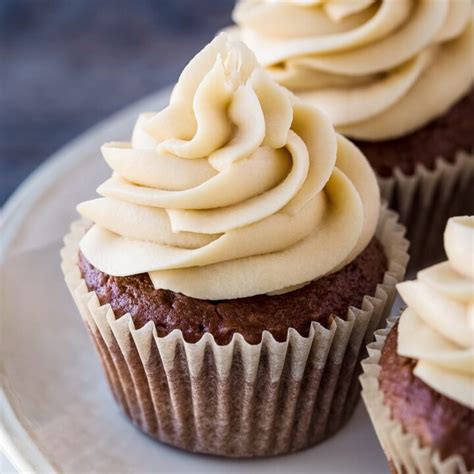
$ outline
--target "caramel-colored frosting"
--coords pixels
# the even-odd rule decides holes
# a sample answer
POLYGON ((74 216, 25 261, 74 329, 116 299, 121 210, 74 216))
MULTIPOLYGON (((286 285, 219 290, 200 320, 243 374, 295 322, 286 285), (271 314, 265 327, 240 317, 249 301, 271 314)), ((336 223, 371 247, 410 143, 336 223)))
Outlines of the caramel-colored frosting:
POLYGON ((402 283, 396 286, 408 306, 400 318, 398 333, 398 354, 418 360, 413 373, 438 392, 474 410, 474 216, 452 217, 448 222, 444 237, 445 249, 449 260, 419 272, 417 280, 402 283))
POLYGON ((173 91, 168 107, 158 113, 143 114, 138 119, 130 142, 107 143, 101 148, 104 158, 113 171, 112 177, 97 189, 102 198, 79 204, 78 211, 95 223, 81 241, 80 248, 88 260, 101 271, 114 276, 124 276, 148 272, 155 287, 168 289, 201 299, 227 299, 289 290, 339 269, 360 253, 374 235, 379 213, 379 192, 374 175, 364 157, 356 147, 335 132, 329 120, 314 108, 301 102, 272 80, 257 62, 253 54, 243 43, 230 41, 226 35, 219 35, 186 66, 173 91))
POLYGON ((287 1, 265 0, 240 0, 234 12, 234 18, 239 27, 238 35, 255 53, 258 59, 279 83, 291 89, 305 101, 323 110, 340 132, 353 138, 376 141, 402 136, 422 126, 444 113, 466 93, 473 84, 474 42, 471 0, 301 0, 287 1))

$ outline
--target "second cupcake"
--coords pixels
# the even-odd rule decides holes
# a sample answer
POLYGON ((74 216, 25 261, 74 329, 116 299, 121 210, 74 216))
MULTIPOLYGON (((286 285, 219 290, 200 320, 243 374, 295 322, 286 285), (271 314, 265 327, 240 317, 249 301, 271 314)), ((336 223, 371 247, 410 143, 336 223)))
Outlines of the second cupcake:
POLYGON ((360 150, 335 132, 328 119, 311 106, 303 104, 270 79, 247 47, 221 34, 186 66, 173 92, 168 107, 159 113, 141 115, 129 143, 115 142, 104 145, 102 152, 114 175, 97 189, 102 198, 80 204, 79 211, 86 219, 74 224, 62 254, 65 278, 98 351, 114 395, 125 413, 145 432, 160 441, 192 451, 230 456, 257 456, 286 453, 310 446, 335 433, 349 417, 358 397, 358 362, 373 332, 390 308, 395 284, 402 279, 407 261, 407 243, 395 215, 380 207, 376 178, 360 150))

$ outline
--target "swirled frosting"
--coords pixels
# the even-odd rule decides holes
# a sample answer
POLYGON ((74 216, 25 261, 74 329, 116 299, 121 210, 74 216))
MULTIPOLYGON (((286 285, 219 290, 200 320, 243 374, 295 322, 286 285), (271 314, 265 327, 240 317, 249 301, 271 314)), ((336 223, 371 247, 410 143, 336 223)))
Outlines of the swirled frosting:
POLYGON ((80 242, 81 251, 96 268, 110 275, 124 276, 148 272, 155 287, 168 289, 201 299, 226 299, 288 290, 341 268, 362 251, 374 234, 379 212, 379 192, 374 175, 364 157, 356 147, 335 132, 328 119, 314 108, 302 103, 273 81, 257 62, 254 55, 243 43, 231 41, 222 33, 186 65, 171 96, 169 106, 158 113, 142 114, 138 119, 130 143, 112 142, 102 146, 103 156, 113 172, 112 177, 97 189, 102 198, 79 204, 78 211, 95 223, 80 242))
POLYGON ((438 392, 474 410, 474 216, 452 217, 448 222, 444 237, 444 242, 448 260, 419 272, 416 281, 403 282, 396 287, 408 306, 400 318, 398 332, 398 354, 418 360, 413 373, 438 392))
POLYGON ((234 12, 234 19, 239 26, 238 36, 250 46, 259 60, 279 83, 291 89, 305 101, 324 110, 341 133, 354 138, 375 141, 398 137, 417 129, 444 113, 468 91, 473 82, 474 44, 471 0, 299 0, 287 1, 265 0, 240 0, 234 12))

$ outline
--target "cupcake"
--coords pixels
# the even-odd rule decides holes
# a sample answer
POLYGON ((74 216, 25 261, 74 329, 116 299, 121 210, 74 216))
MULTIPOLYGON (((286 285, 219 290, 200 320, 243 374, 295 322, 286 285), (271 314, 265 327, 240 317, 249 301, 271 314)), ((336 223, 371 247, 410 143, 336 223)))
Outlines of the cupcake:
POLYGON ((352 139, 368 159, 378 176, 383 198, 399 213, 411 243, 411 263, 414 269, 442 259, 442 233, 447 217, 474 213, 472 190, 474 186, 474 144, 473 35, 472 2, 467 0, 417 1, 412 0, 356 1, 325 0, 284 2, 268 0, 240 0, 234 12, 234 18, 238 26, 237 35, 247 43, 275 80, 290 89, 306 102, 319 108, 327 114, 339 132, 352 139))
POLYGON ((377 341, 369 346, 370 357, 363 362, 364 373, 361 379, 363 387, 362 395, 393 472, 402 473, 465 473, 474 469, 474 221, 474 216, 450 218, 444 235, 445 249, 449 260, 418 272, 418 280, 401 283, 397 287, 408 306, 397 322, 390 322, 388 328, 378 334, 377 341))
POLYGON ((102 154, 114 173, 97 190, 102 197, 78 205, 83 218, 74 224, 62 253, 65 278, 97 349, 114 396, 125 414, 143 431, 157 440, 189 451, 239 457, 262 456, 292 452, 313 445, 337 431, 350 416, 358 397, 358 363, 375 329, 386 318, 398 280, 402 279, 407 261, 407 242, 394 214, 380 207, 376 177, 361 152, 333 129, 328 119, 314 108, 299 101, 269 77, 246 46, 220 34, 185 67, 171 95, 169 106, 160 112, 139 115, 131 141, 104 144, 102 154))

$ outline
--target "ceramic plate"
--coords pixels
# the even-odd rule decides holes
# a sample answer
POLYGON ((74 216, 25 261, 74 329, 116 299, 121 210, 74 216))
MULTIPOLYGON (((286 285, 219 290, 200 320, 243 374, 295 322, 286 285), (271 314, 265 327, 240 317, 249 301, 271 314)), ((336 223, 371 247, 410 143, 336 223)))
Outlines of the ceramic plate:
POLYGON ((1 344, 0 373, 2 390, 0 397, 2 424, 1 448, 19 472, 119 473, 142 473, 148 472, 265 473, 349 473, 380 474, 389 471, 362 402, 348 425, 331 439, 312 449, 283 457, 255 460, 231 460, 190 454, 156 443, 138 431, 122 416, 106 386, 94 351, 64 283, 59 264, 61 240, 72 220, 76 218, 75 206, 78 202, 95 196, 95 189, 110 173, 100 156, 99 147, 105 141, 126 140, 130 135, 134 121, 140 111, 159 110, 165 105, 170 90, 165 90, 135 104, 94 128, 62 149, 35 172, 19 189, 3 209, 0 247, 1 277, 1 344))

